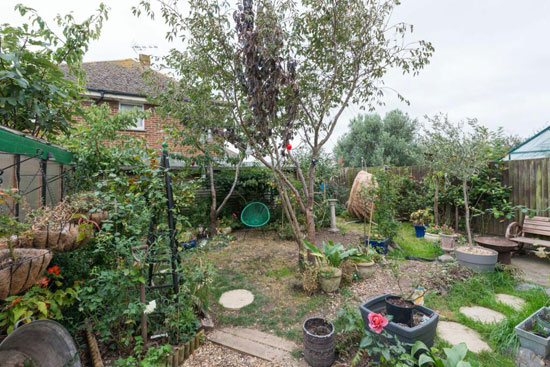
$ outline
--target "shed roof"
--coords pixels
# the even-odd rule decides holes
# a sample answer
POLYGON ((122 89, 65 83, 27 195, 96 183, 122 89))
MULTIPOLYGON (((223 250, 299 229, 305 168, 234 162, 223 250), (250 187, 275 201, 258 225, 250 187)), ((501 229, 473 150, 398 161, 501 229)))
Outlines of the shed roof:
POLYGON ((509 151, 507 156, 502 159, 505 160, 519 160, 528 159, 545 158, 550 157, 550 126, 548 126, 509 151))

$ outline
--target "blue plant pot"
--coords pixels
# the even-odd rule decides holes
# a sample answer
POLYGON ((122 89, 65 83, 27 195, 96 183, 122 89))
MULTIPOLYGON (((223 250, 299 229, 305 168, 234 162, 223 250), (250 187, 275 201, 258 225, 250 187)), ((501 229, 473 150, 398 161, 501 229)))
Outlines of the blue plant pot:
POLYGON ((389 239, 385 239, 380 241, 375 240, 371 240, 367 243, 373 248, 380 254, 386 255, 388 252, 388 247, 389 239))
POLYGON ((425 235, 426 231, 426 227, 423 225, 415 225, 414 228, 415 226, 416 237, 419 238, 423 238, 425 235))
POLYGON ((182 245, 184 249, 188 250, 196 247, 197 245, 197 240, 195 239, 193 239, 189 241, 182 241, 181 244, 182 245))

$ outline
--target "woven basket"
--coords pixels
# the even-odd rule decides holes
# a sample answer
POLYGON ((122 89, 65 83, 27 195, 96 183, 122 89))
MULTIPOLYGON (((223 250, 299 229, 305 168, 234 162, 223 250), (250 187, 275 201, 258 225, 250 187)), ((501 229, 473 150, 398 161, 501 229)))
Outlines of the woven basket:
POLYGON ((363 189, 376 188, 377 186, 373 175, 365 171, 360 171, 355 178, 350 194, 347 207, 348 213, 352 216, 360 219, 369 217, 373 208, 372 203, 365 198, 363 193, 363 189))
POLYGON ((0 251, 0 300, 19 293, 29 288, 36 283, 39 277, 44 273, 52 258, 52 254, 50 250, 44 249, 22 249, 18 248, 14 249, 16 259, 14 262, 8 249, 3 247, 0 251))
POLYGON ((15 243, 15 247, 20 248, 50 249, 55 252, 66 252, 75 250, 88 244, 93 236, 92 232, 81 241, 77 241, 80 232, 77 225, 69 222, 62 230, 51 230, 47 228, 44 230, 33 230, 31 236, 27 237, 20 237, 15 243))

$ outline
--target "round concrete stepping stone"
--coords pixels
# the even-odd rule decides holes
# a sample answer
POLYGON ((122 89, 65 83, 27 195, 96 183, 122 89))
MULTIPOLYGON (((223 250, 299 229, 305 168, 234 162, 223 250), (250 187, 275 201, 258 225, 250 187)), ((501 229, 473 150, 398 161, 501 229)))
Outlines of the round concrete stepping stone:
POLYGON ((446 321, 439 321, 437 327, 437 333, 441 339, 452 345, 456 345, 461 343, 465 343, 470 351, 477 353, 484 351, 491 351, 491 349, 487 343, 483 341, 478 333, 474 330, 466 326, 459 323, 446 321))
POLYGON ((473 306, 471 307, 462 307, 458 310, 466 316, 474 320, 487 324, 492 323, 496 323, 504 319, 505 319, 505 315, 501 313, 488 308, 483 307, 479 306, 473 306))
POLYGON ((496 300, 513 308, 518 311, 519 311, 525 306, 526 302, 521 298, 512 295, 504 294, 496 294, 496 300))
POLYGON ((254 301, 254 295, 250 291, 243 289, 230 290, 232 291, 225 292, 220 296, 219 303, 225 308, 231 310, 239 310, 244 307, 250 304, 254 301))

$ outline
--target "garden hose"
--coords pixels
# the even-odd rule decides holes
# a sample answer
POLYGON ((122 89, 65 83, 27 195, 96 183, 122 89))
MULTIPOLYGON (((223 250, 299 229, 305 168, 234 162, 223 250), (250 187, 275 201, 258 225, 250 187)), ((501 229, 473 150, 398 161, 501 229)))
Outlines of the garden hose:
POLYGON ((431 259, 419 257, 411 256, 406 256, 405 259, 408 260, 413 260, 427 262, 431 262, 435 261, 435 259, 431 259))

